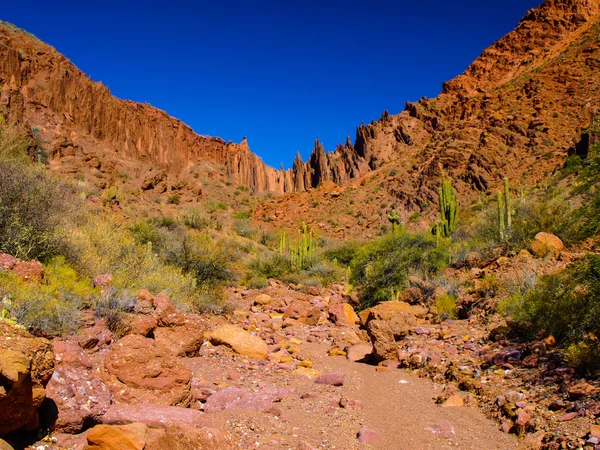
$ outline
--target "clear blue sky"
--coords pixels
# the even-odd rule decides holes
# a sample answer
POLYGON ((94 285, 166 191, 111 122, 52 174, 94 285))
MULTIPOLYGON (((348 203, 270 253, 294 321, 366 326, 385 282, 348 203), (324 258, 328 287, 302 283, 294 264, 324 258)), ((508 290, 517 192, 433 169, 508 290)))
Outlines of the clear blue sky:
POLYGON ((305 159, 310 155, 314 138, 318 136, 330 151, 349 134, 354 139, 357 125, 378 118, 386 108, 393 114, 402 111, 406 101, 435 96, 440 92, 442 82, 462 73, 483 49, 511 30, 528 9, 539 4, 542 0, 462 1, 423 0, 412 2, 381 0, 375 2, 348 0, 210 1, 154 1, 105 0, 100 2, 29 0, 25 2, 3 2, 0 18, 25 29, 56 48, 96 81, 102 81, 117 97, 151 104, 184 121, 199 133, 238 142, 246 135, 252 150, 273 166, 290 166, 297 150, 305 159))

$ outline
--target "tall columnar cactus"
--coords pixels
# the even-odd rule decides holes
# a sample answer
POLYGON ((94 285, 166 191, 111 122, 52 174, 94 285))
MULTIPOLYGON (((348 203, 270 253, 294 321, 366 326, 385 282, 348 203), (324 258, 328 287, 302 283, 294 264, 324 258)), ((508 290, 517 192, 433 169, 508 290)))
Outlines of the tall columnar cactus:
POLYGON ((510 194, 509 184, 509 180, 506 176, 504 179, 504 187, 505 205, 505 209, 506 227, 510 230, 512 226, 512 202, 510 194))
POLYGON ((501 240, 506 239, 510 230, 512 227, 512 201, 510 193, 509 180, 506 176, 504 179, 504 191, 498 191, 497 195, 498 201, 498 226, 499 236, 501 240))
POLYGON ((282 254, 286 251, 287 247, 287 236, 285 231, 281 234, 279 242, 279 253, 282 254))
POLYGON ((303 223, 302 228, 298 230, 298 234, 297 239, 294 243, 290 243, 289 251, 290 259, 290 265, 294 268, 304 268, 311 265, 314 257, 315 244, 312 230, 309 230, 305 222, 303 223))
POLYGON ((501 240, 503 240, 505 236, 505 228, 504 209, 503 198, 502 194, 499 190, 497 194, 498 210, 498 226, 499 236, 501 240))
POLYGON ((392 209, 391 213, 388 215, 388 219, 392 224, 392 229, 394 233, 396 233, 400 219, 400 218, 395 209, 392 209))
POLYGON ((442 174, 441 181, 441 185, 438 191, 441 220, 438 225, 441 229, 440 232, 445 237, 450 237, 455 230, 458 220, 458 214, 459 206, 451 180, 447 179, 442 174))

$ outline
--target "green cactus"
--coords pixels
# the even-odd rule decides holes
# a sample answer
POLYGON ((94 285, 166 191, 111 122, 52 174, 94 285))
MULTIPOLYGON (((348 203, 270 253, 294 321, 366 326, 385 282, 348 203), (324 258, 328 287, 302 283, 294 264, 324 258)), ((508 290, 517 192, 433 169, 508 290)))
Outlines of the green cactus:
POLYGON ((501 240, 503 240, 505 235, 505 226, 504 211, 503 198, 502 194, 499 190, 497 193, 498 211, 498 224, 499 236, 501 240))
POLYGON ((512 201, 510 193, 509 180, 506 176, 504 179, 504 190, 497 193, 498 211, 498 226, 499 236, 501 240, 508 238, 508 233, 512 226, 512 201))
POLYGON ((279 242, 279 253, 283 255, 287 247, 287 236, 285 231, 281 234, 279 242))
POLYGON ((512 225, 512 202, 510 194, 509 184, 509 180, 506 176, 504 179, 504 187, 505 205, 505 209, 506 225, 507 229, 511 229, 512 225))
POLYGON ((291 267, 296 269, 309 267, 313 262, 315 247, 315 243, 312 230, 309 230, 305 222, 303 223, 301 229, 298 230, 298 235, 297 239, 294 243, 290 243, 289 249, 290 263, 291 267))
POLYGON ((456 194, 452 184, 451 180, 445 178, 442 173, 441 181, 441 185, 438 192, 441 220, 436 226, 441 228, 440 233, 446 238, 450 237, 457 227, 459 204, 456 198, 456 194))
POLYGON ((395 234, 397 230, 400 218, 395 209, 392 209, 391 213, 388 216, 388 220, 391 222, 393 231, 395 234))

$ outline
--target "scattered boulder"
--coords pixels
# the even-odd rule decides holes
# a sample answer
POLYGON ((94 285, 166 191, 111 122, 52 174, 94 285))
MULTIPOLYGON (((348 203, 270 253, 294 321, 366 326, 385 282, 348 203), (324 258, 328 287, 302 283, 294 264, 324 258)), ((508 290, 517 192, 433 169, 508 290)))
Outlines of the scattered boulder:
POLYGON ((451 395, 442 405, 442 407, 457 407, 464 406, 464 402, 463 398, 457 395, 451 395))
POLYGON ((366 428, 362 428, 358 430, 357 435, 357 439, 362 443, 367 444, 371 444, 379 440, 379 434, 375 431, 371 429, 366 428))
POLYGON ((186 324, 185 315, 180 311, 176 309, 166 293, 161 293, 153 297, 154 314, 160 327, 181 326, 186 324))
POLYGON ((334 386, 343 386, 345 379, 345 374, 342 372, 329 372, 321 375, 315 380, 315 384, 322 384, 334 386))
POLYGON ((236 387, 227 387, 209 397, 205 405, 204 412, 211 413, 231 409, 252 410, 260 412, 267 412, 273 409, 273 402, 277 400, 277 395, 267 392, 251 394, 243 389, 236 387))
POLYGON ((42 280, 44 273, 43 267, 41 263, 37 261, 18 261, 11 269, 22 279, 26 281, 39 282, 42 280))
POLYGON ((160 406, 152 404, 137 404, 133 405, 119 404, 113 404, 102 417, 102 423, 108 425, 124 425, 138 422, 154 428, 167 428, 173 426, 198 427, 208 427, 212 426, 212 421, 207 415, 200 411, 192 409, 173 406, 160 406))
POLYGON ((273 302, 273 298, 270 296, 266 294, 260 294, 254 298, 254 303, 255 305, 264 306, 271 304, 273 302))
POLYGON ((225 325, 216 329, 209 334, 209 340, 214 345, 225 345, 229 347, 238 354, 252 358, 261 360, 266 358, 269 352, 268 345, 259 337, 253 335, 239 327, 232 325, 225 325))
POLYGON ((398 357, 397 352, 398 348, 394 338, 394 334, 388 323, 383 320, 372 320, 368 322, 367 329, 373 345, 373 354, 377 361, 390 360, 397 360, 398 357))
POLYGON ((150 315, 142 314, 127 314, 126 320, 129 325, 128 333, 140 335, 146 337, 152 337, 156 328, 158 324, 157 320, 154 316, 150 315))
POLYGON ((91 423, 99 423, 101 417, 107 411, 113 400, 112 394, 103 382, 88 369, 72 365, 62 365, 56 369, 46 388, 46 397, 53 402, 52 408, 44 408, 44 414, 51 416, 56 407, 57 417, 45 417, 48 424, 54 424, 53 429, 67 433, 78 433, 87 425, 91 423))
POLYGON ((204 336, 204 331, 196 327, 184 326, 179 327, 157 328, 154 332, 154 337, 157 345, 162 346, 170 350, 174 355, 182 357, 191 357, 196 356, 203 342, 204 336))
POLYGON ((531 245, 531 249, 535 256, 541 258, 545 257, 549 255, 553 257, 557 257, 562 250, 564 249, 564 245, 561 239, 554 235, 549 233, 541 232, 535 236, 534 240, 531 245))
POLYGON ((36 428, 38 419, 37 410, 45 398, 45 392, 44 388, 52 375, 54 368, 54 353, 48 340, 41 338, 36 338, 24 331, 16 328, 5 322, 0 321, 0 436, 27 425, 31 428, 36 428))
POLYGON ((350 326, 354 325, 359 322, 359 318, 352 307, 352 306, 347 303, 336 303, 329 306, 329 314, 330 318, 336 325, 341 326, 350 326))
POLYGON ((428 311, 423 307, 416 305, 411 305, 405 302, 397 301, 388 301, 380 303, 376 306, 363 311, 368 311, 367 316, 367 322, 371 320, 382 320, 387 321, 398 315, 411 316, 419 318, 424 318, 428 311))
POLYGON ((213 428, 196 428, 180 426, 172 426, 165 429, 150 429, 144 450, 231 450, 238 447, 234 444, 230 435, 222 430, 213 428))
POLYGON ((310 306, 311 306, 309 302, 298 300, 294 300, 289 303, 284 314, 283 319, 305 320, 309 314, 310 306))
POLYGON ((148 432, 147 426, 140 423, 134 423, 132 424, 119 426, 101 425, 96 425, 87 432, 87 443, 86 450, 143 450, 145 445, 148 432))
POLYGON ((133 388, 158 391, 156 400, 160 405, 186 406, 190 404, 191 372, 187 366, 177 360, 169 349, 159 345, 153 340, 137 335, 128 335, 113 344, 106 355, 104 364, 109 374, 115 377, 122 383, 133 388))
POLYGON ((347 349, 347 354, 346 356, 348 360, 355 362, 364 361, 368 359, 372 353, 373 349, 372 345, 364 343, 366 344, 358 344, 351 347, 347 349))

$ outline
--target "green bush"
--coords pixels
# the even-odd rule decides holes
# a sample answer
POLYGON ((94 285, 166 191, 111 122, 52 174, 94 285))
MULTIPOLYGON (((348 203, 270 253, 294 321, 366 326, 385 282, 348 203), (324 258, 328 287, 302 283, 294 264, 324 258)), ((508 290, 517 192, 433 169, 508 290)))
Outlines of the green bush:
POLYGON ((362 247, 358 252, 351 264, 350 282, 358 287, 361 301, 361 308, 367 308, 383 301, 391 300, 400 292, 406 288, 409 274, 415 273, 426 279, 440 272, 447 265, 448 257, 447 247, 443 245, 437 246, 435 238, 429 234, 416 234, 402 233, 384 237, 362 247))
POLYGON ((90 279, 78 276, 75 270, 65 262, 64 258, 58 257, 48 263, 44 268, 45 277, 41 283, 24 282, 13 272, 0 272, 0 298, 8 299, 11 303, 10 314, 18 323, 25 326, 34 334, 48 336, 62 335, 73 332, 78 328, 80 320, 80 311, 92 304, 99 291, 93 287, 90 279))
POLYGON ((435 299, 435 306, 439 317, 443 319, 457 319, 458 310, 455 297, 448 294, 443 295, 439 296, 435 299))
POLYGON ((270 278, 280 279, 284 274, 290 272, 291 268, 289 258, 278 253, 270 252, 268 254, 260 256, 250 261, 248 268, 251 278, 257 277, 265 279, 270 278))
POLYGON ((360 243, 353 241, 347 241, 336 245, 332 245, 331 247, 326 249, 323 253, 323 257, 328 260, 332 262, 336 261, 338 263, 344 266, 349 266, 352 261, 361 247, 360 243))
POLYGON ((514 295, 506 301, 500 304, 500 310, 518 322, 525 324, 532 334, 543 332, 550 333, 561 343, 578 342, 584 339, 589 333, 600 334, 600 274, 600 255, 593 254, 586 257, 580 261, 571 265, 562 272, 542 277, 535 288, 522 295, 514 295))
POLYGON ((36 259, 46 261, 64 251, 66 229, 71 219, 75 217, 75 206, 77 202, 72 190, 51 178, 42 167, 28 165, 17 160, 0 160, 0 251, 7 253, 24 260, 36 259))

